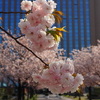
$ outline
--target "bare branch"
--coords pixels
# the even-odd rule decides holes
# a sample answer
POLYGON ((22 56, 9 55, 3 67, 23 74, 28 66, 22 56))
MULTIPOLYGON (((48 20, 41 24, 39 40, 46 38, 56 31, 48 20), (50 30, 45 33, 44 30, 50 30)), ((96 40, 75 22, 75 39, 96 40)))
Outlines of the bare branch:
POLYGON ((20 45, 29 51, 37 58, 43 63, 47 66, 49 65, 47 64, 39 57, 30 49, 21 43, 14 37, 8 32, 4 29, 1 27, 0 28, 2 31, 3 31, 14 40, 20 45))
POLYGON ((18 39, 25 36, 26 35, 22 35, 18 37, 15 38, 18 39))
POLYGON ((0 13, 7 14, 15 13, 15 14, 19 13, 22 14, 27 14, 27 12, 7 12, 1 11, 0 13))

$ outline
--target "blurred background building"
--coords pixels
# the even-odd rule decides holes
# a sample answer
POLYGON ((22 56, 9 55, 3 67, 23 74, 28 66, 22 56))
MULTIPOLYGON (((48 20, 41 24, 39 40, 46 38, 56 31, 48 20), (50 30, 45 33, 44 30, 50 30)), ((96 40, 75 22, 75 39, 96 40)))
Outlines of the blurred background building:
POLYGON ((65 15, 64 17, 63 15, 63 23, 62 21, 61 26, 66 26, 66 30, 68 31, 67 33, 63 33, 63 38, 60 45, 60 48, 64 48, 65 49, 67 54, 65 55, 69 56, 69 52, 71 52, 73 48, 74 49, 81 49, 82 47, 86 47, 90 45, 90 40, 91 42, 90 35, 90 15, 89 0, 56 0, 57 4, 58 2, 57 10, 61 10, 65 15))
MULTIPOLYGON (((64 14, 62 23, 59 25, 56 26, 61 27, 66 26, 67 33, 64 32, 63 35, 63 37, 60 43, 59 48, 64 48, 66 51, 66 55, 69 56, 69 53, 74 49, 81 49, 83 47, 87 47, 91 45, 96 45, 97 43, 97 39, 100 39, 100 5, 100 0, 54 0, 57 4, 57 10, 59 10, 63 12, 64 14)), ((24 17, 24 14, 16 13, 10 13, 8 14, 0 13, 0 17, 2 17, 2 20, 0 22, 0 26, 5 27, 3 28, 7 30, 10 29, 12 33, 13 34, 20 33, 20 31, 18 27, 18 22, 19 24, 20 19, 24 17)), ((0 12, 4 11, 5 12, 22 12, 22 10, 20 8, 20 2, 23 0, 0 0, 0 12)), ((1 42, 2 41, 2 37, 0 37, 1 42)), ((30 0, 32 1, 34 0, 30 0)))

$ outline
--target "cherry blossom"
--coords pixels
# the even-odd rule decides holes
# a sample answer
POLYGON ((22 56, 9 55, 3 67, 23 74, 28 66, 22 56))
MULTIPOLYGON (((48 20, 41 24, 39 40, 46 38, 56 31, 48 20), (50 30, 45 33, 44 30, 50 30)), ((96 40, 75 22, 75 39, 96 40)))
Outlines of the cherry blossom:
POLYGON ((42 18, 42 25, 49 27, 53 27, 52 26, 55 22, 54 16, 49 14, 45 16, 42 18))
MULTIPOLYGON (((0 69, 0 73, 2 73, 0 77, 1 79, 2 80, 5 76, 6 80, 8 76, 11 77, 13 77, 13 81, 17 83, 18 79, 19 77, 21 81, 21 83, 26 82, 28 83, 28 85, 34 86, 34 81, 32 76, 33 72, 34 74, 37 73, 35 74, 41 73, 44 68, 45 65, 40 61, 36 57, 32 56, 32 54, 24 48, 19 45, 12 39, 3 33, 2 36, 3 40, 1 45, 0 43, 0 62, 1 66, 5 66, 6 67, 1 67, 0 69), (6 43, 8 45, 5 45, 6 43), (4 47, 5 46, 5 49, 4 47)), ((55 51, 49 50, 42 52, 36 52, 37 55, 47 63, 50 63, 55 60, 55 61, 59 59, 62 59, 61 54, 58 54, 58 58, 56 57, 58 52, 58 51, 60 52, 64 50, 62 49, 63 50, 57 50, 55 51)), ((31 48, 31 42, 28 42, 30 41, 26 39, 28 38, 23 37, 18 39, 20 40, 19 41, 24 44, 28 47, 31 48)))
POLYGON ((94 85, 100 86, 100 65, 99 67, 100 61, 99 62, 100 56, 100 41, 99 41, 97 46, 92 46, 85 48, 80 49, 82 50, 73 50, 71 54, 74 60, 75 70, 76 74, 77 72, 84 75, 84 84, 87 86, 96 86, 94 85))
POLYGON ((39 74, 33 74, 33 77, 34 81, 41 83, 41 84, 44 88, 48 88, 53 94, 61 94, 69 92, 75 92, 78 88, 83 82, 84 79, 82 75, 81 74, 77 74, 75 78, 73 75, 74 73, 72 72, 72 68, 70 71, 70 67, 72 67, 72 63, 71 62, 73 61, 69 61, 69 58, 66 62, 61 60, 51 62, 49 65, 49 68, 43 70, 43 72, 39 74), (67 68, 68 66, 68 70, 67 71, 63 71, 63 73, 61 70, 66 67, 67 68), (67 67, 66 65, 67 62, 67 67))
POLYGON ((48 4, 44 4, 42 7, 44 7, 41 9, 43 9, 45 14, 49 14, 53 12, 55 10, 52 8, 53 7, 48 4))
MULTIPOLYGON (((29 6, 30 4, 30 12, 27 13, 26 18, 20 20, 19 24, 17 25, 19 26, 22 33, 26 35, 26 36, 32 43, 32 50, 36 52, 36 51, 39 52, 43 52, 45 50, 52 50, 57 49, 60 41, 60 37, 58 33, 57 35, 58 30, 56 31, 55 27, 52 26, 55 24, 55 18, 53 14, 55 10, 53 9, 55 9, 57 4, 53 1, 51 0, 45 1, 47 0, 37 0, 32 2, 30 1, 25 0, 27 1, 22 1, 21 4, 21 9, 24 10, 28 11, 29 6), (51 31, 48 30, 51 29, 51 31)), ((60 19, 62 18, 58 17, 59 20, 62 20, 60 19)), ((57 14, 56 18, 58 16, 57 14)))
POLYGON ((30 1, 24 0, 26 1, 22 1, 21 4, 21 9, 24 10, 28 11, 31 10, 32 4, 32 2, 30 1))
POLYGON ((29 22, 27 21, 21 20, 21 22, 17 25, 21 28, 21 32, 24 34, 29 34, 30 32, 30 28, 31 26, 29 22))
POLYGON ((57 3, 56 3, 52 0, 48 0, 48 2, 52 8, 56 8, 57 3))
MULTIPOLYGON (((69 92, 75 92, 78 88, 83 82, 84 79, 82 75, 78 73, 75 73, 74 68, 74 62, 70 58, 66 58, 63 54, 64 54, 64 50, 62 48, 61 50, 57 49, 60 39, 62 36, 61 30, 66 32, 64 29, 64 27, 60 28, 53 27, 53 23, 54 25, 56 21, 60 22, 62 20, 60 16, 61 15, 63 15, 63 13, 59 11, 55 11, 54 8, 56 8, 56 4, 54 1, 50 0, 46 1, 47 0, 37 0, 32 2, 26 0, 21 2, 21 9, 27 11, 27 13, 24 19, 21 19, 18 25, 19 26, 21 31, 26 36, 15 37, 10 34, 2 29, 7 35, 2 34, 3 40, 2 44, 0 44, 0 63, 3 67, 0 68, 1 77, 0 78, 5 77, 6 81, 10 80, 12 81, 14 85, 19 84, 19 86, 23 86, 24 82, 28 86, 32 86, 37 85, 37 87, 39 83, 39 88, 47 88, 54 94, 61 94, 69 92), (7 37, 8 34, 11 38, 7 37), (33 54, 34 56, 31 55, 33 54)), ((89 62, 88 65, 90 64, 89 62)))

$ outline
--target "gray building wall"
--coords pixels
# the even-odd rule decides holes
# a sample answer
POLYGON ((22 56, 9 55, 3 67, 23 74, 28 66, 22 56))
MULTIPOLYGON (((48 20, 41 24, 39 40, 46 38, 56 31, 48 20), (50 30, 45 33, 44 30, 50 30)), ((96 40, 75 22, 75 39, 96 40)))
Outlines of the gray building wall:
POLYGON ((97 40, 100 39, 100 0, 90 0, 90 24, 91 38, 91 45, 97 45, 97 40))

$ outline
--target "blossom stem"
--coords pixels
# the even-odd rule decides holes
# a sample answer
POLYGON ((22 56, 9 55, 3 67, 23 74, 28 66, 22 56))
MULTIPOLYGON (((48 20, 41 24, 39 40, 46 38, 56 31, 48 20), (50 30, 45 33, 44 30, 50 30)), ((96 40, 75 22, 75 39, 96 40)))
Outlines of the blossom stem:
POLYGON ((3 31, 14 40, 20 45, 29 51, 37 58, 43 63, 47 66, 49 65, 47 64, 39 57, 30 49, 18 41, 17 38, 13 37, 10 33, 5 30, 4 28, 0 27, 1 30, 3 31))

